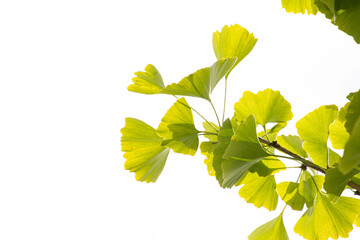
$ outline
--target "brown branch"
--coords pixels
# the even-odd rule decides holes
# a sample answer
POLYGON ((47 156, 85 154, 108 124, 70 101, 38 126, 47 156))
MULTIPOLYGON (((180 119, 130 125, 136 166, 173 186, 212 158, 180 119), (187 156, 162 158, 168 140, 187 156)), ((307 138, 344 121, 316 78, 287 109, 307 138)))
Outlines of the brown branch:
MULTIPOLYGON (((258 138, 260 142, 269 146, 271 146, 280 151, 294 158, 294 160, 298 160, 302 162, 302 164, 313 169, 318 171, 324 174, 326 173, 327 169, 324 169, 310 161, 309 161, 302 157, 294 153, 283 147, 275 141, 274 142, 270 142, 260 137, 258 137, 258 138)), ((360 193, 360 186, 357 184, 351 181, 350 181, 346 184, 349 186, 357 190, 356 192, 360 193)))

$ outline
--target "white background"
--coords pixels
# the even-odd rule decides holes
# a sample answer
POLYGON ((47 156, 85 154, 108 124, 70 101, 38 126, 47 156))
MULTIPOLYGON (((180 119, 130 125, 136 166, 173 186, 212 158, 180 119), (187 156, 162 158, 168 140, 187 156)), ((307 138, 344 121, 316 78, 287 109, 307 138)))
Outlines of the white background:
MULTIPOLYGON (((177 81, 200 68, 210 66, 216 59, 212 50, 212 33, 225 25, 238 23, 252 32, 259 39, 254 49, 230 75, 227 116, 232 116, 234 103, 241 97, 244 90, 256 92, 268 88, 278 89, 291 104, 295 116, 285 133, 296 134, 295 122, 306 114, 324 104, 344 105, 348 92, 359 90, 360 84, 360 48, 351 37, 340 31, 322 16, 308 16, 288 14, 281 7, 281 1, 257 0, 191 0, 174 1, 146 0, 95 1, 91 0, 32 1, 0 0, 0 239, 121 239, 125 240, 244 239, 257 227, 278 215, 284 205, 279 201, 278 210, 270 213, 263 208, 258 209, 239 197, 236 189, 224 190, 208 175, 201 154, 193 157, 171 154, 163 172, 156 184, 136 183, 134 175, 123 169, 124 160, 120 148, 120 130, 124 125, 124 117, 136 117, 155 127, 175 100, 168 96, 147 96, 126 91, 134 72, 142 70, 149 63, 155 64, 167 85, 177 81)), ((291 239, 300 239, 291 229, 302 213, 292 211, 285 210, 285 223, 291 239)), ((190 104, 214 121, 214 116, 204 100, 189 99, 190 104)), ((221 113, 223 84, 219 84, 213 96, 216 107, 221 113)), ((289 170, 289 174, 279 175, 277 179, 296 180, 298 172, 289 170)), ((350 234, 350 239, 360 239, 360 231, 356 230, 350 234)), ((199 129, 202 122, 195 116, 199 129)))

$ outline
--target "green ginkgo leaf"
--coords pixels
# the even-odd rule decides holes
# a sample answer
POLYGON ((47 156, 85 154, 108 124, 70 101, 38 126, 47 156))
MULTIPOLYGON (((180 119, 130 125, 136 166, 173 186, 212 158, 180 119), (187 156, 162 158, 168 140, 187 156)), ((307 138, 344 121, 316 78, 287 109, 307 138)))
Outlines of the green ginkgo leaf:
POLYGON ((329 137, 332 144, 333 148, 338 149, 344 149, 345 145, 349 138, 349 134, 346 130, 344 123, 345 122, 342 122, 338 119, 337 119, 330 125, 329 130, 329 137))
POLYGON ((245 91, 242 98, 235 104, 235 115, 238 121, 242 121, 250 115, 254 115, 257 123, 265 127, 265 123, 284 123, 292 119, 293 115, 291 111, 291 105, 281 96, 279 91, 274 91, 271 89, 267 89, 256 94, 246 91, 245 91))
POLYGON ((212 44, 213 42, 213 49, 216 56, 218 60, 225 58, 234 57, 238 57, 235 63, 229 71, 225 75, 227 79, 227 77, 233 68, 249 54, 255 45, 257 41, 253 34, 251 34, 244 28, 237 24, 229 26, 225 25, 222 29, 221 32, 217 31, 213 33, 212 44))
POLYGON ((216 142, 217 142, 217 135, 213 135, 216 134, 217 134, 219 130, 219 128, 215 123, 209 122, 203 122, 203 127, 205 131, 212 134, 204 134, 204 138, 205 136, 209 141, 216 142))
POLYGON ((322 106, 312 112, 311 112, 297 122, 296 125, 297 131, 302 140, 304 140, 303 147, 305 150, 316 164, 324 168, 327 168, 329 164, 329 152, 327 144, 329 135, 329 128, 330 124, 334 122, 337 117, 338 109, 335 105, 325 105, 327 106, 322 106))
POLYGON ((286 167, 284 163, 276 158, 272 156, 271 156, 263 158, 261 161, 259 161, 250 168, 249 171, 253 173, 255 172, 260 176, 264 176, 262 177, 272 174, 274 174, 282 170, 286 170, 286 167))
POLYGON ((140 181, 151 182, 155 182, 163 170, 169 151, 169 149, 161 145, 163 140, 156 132, 156 130, 147 124, 139 120, 132 118, 125 118, 125 127, 120 130, 122 134, 121 141, 122 150, 124 152, 124 157, 126 160, 125 165, 125 169, 135 173, 136 180, 140 181))
POLYGON ((223 156, 223 159, 227 159, 222 163, 223 179, 223 187, 231 187, 253 166, 260 161, 265 157, 270 156, 262 147, 259 142, 256 131, 256 124, 254 116, 250 115, 245 121, 240 124, 235 131, 235 133, 223 156))
POLYGON ((289 238, 286 231, 283 220, 283 211, 278 217, 262 225, 252 232, 248 237, 249 240, 289 240, 289 238))
POLYGON ((288 12, 296 13, 300 13, 305 14, 305 10, 308 14, 308 15, 313 14, 315 15, 317 13, 318 9, 314 2, 314 0, 282 0, 282 5, 284 9, 288 12))
POLYGON ((354 168, 359 165, 360 165, 360 117, 359 117, 352 130, 352 132, 348 141, 345 146, 344 151, 343 157, 341 159, 339 165, 340 170, 345 174, 349 173, 354 168))
POLYGON ((278 195, 276 191, 276 184, 274 175, 269 175, 265 177, 261 177, 256 173, 247 173, 246 177, 241 181, 241 184, 244 184, 239 191, 240 197, 244 198, 247 202, 252 204, 259 208, 263 207, 271 211, 276 209, 278 201, 278 195))
POLYGON ((354 38, 355 41, 359 44, 360 44, 360 5, 343 12, 336 17, 335 19, 336 19, 335 23, 338 27, 338 28, 354 38))
POLYGON ((302 146, 303 142, 300 137, 294 135, 290 135, 286 136, 282 135, 281 136, 277 136, 276 140, 278 143, 280 145, 290 151, 296 154, 301 157, 306 158, 308 157, 308 155, 305 151, 302 146))
POLYGON ((351 101, 348 106, 346 111, 345 120, 345 127, 349 134, 350 133, 351 133, 354 126, 357 120, 360 116, 360 89, 358 92, 354 93, 354 94, 351 99, 351 101))
POLYGON ((223 181, 224 179, 222 165, 224 161, 225 160, 223 156, 225 152, 225 151, 228 147, 232 137, 234 133, 233 130, 231 122, 229 119, 226 119, 223 124, 218 133, 218 142, 216 147, 213 152, 214 156, 213 161, 213 167, 216 173, 216 178, 221 186, 223 186, 223 181))
POLYGON ((191 155, 195 155, 199 144, 198 133, 200 132, 195 128, 194 123, 192 112, 188 104, 184 98, 182 98, 177 100, 171 108, 170 108, 162 119, 157 130, 157 132, 160 136, 164 138, 162 145, 171 148, 174 152, 186 154, 191 155))
POLYGON ((325 180, 324 176, 320 175, 316 175, 312 176, 307 171, 303 171, 300 177, 299 188, 299 192, 305 199, 307 207, 311 207, 313 204, 316 195, 319 190, 321 190, 325 180))
POLYGON ((236 61, 236 56, 231 58, 221 59, 213 64, 211 67, 201 69, 190 75, 184 78, 178 83, 174 83, 165 87, 160 93, 166 94, 188 96, 197 97, 205 99, 210 101, 210 95, 217 84, 234 65, 236 61))
POLYGON ((352 226, 360 209, 359 201, 354 201, 346 199, 342 196, 336 204, 332 204, 328 198, 321 193, 318 193, 314 201, 314 205, 307 210, 295 225, 294 231, 308 240, 327 240, 330 238, 337 239, 340 237, 347 238, 352 230, 352 226), (353 212, 355 210, 357 214, 353 212))
POLYGON ((359 172, 355 170, 353 170, 346 174, 344 174, 337 168, 327 169, 325 176, 324 189, 328 194, 331 194, 339 197, 342 193, 350 179, 356 174, 359 172))
POLYGON ((136 77, 135 77, 131 80, 135 83, 133 84, 128 86, 128 90, 131 91, 139 93, 148 94, 156 94, 160 92, 165 86, 163 82, 162 78, 159 72, 153 65, 149 64, 145 67, 145 72, 140 72, 140 71, 135 73, 136 77))
POLYGON ((291 182, 282 182, 277 185, 277 191, 281 199, 294 210, 300 211, 302 210, 305 203, 306 203, 306 199, 300 194, 299 189, 299 183, 291 182))
POLYGON ((201 154, 207 157, 206 158, 204 161, 205 165, 206 163, 208 174, 211 176, 215 176, 215 171, 213 167, 213 159, 214 155, 213 152, 216 146, 216 142, 208 141, 204 142, 203 141, 200 145, 201 154))

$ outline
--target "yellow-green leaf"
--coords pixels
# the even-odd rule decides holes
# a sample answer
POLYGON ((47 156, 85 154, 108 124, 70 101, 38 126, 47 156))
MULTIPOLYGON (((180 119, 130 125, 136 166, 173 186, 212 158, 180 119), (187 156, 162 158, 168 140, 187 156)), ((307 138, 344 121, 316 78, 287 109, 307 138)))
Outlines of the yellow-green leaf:
POLYGON ((248 237, 249 240, 289 240, 289 238, 286 231, 283 220, 283 211, 278 217, 262 225, 252 232, 248 237))
POLYGON ((320 175, 311 176, 307 171, 303 171, 300 178, 299 187, 299 193, 305 198, 307 207, 311 207, 313 204, 316 195, 319 189, 320 190, 321 190, 325 180, 324 176, 320 175))
POLYGON ((282 182, 277 185, 277 191, 281 199, 294 210, 295 210, 301 211, 302 210, 305 203, 306 203, 306 199, 300 194, 299 189, 299 183, 291 182, 282 182))
POLYGON ((314 0, 282 0, 282 5, 284 9, 288 12, 296 13, 300 13, 305 14, 307 11, 308 15, 312 14, 316 15, 318 9, 314 2, 314 0))
POLYGON ((308 157, 308 155, 305 151, 302 146, 303 142, 300 137, 294 135, 290 135, 286 136, 282 135, 281 136, 277 136, 276 140, 278 143, 280 145, 285 148, 301 157, 306 158, 308 157))
POLYGON ((153 65, 149 64, 145 67, 145 72, 140 72, 140 71, 135 73, 136 77, 135 77, 131 80, 135 83, 133 84, 128 86, 128 90, 131 91, 139 93, 148 94, 156 94, 160 92, 165 86, 163 82, 162 78, 158 70, 153 65))
POLYGON ((193 117, 190 107, 184 98, 182 98, 177 100, 171 108, 170 108, 162 119, 157 131, 158 134, 165 139, 162 144, 163 145, 173 149, 174 152, 192 155, 195 155, 199 144, 198 133, 199 131, 195 129, 193 117))
POLYGON ((281 96, 279 91, 274 91, 271 89, 267 89, 256 94, 246 91, 245 91, 242 98, 235 104, 235 115, 238 121, 242 121, 250 115, 254 115, 257 123, 263 126, 267 123, 283 123, 288 121, 292 119, 293 115, 291 111, 291 105, 281 96))
POLYGON ((340 161, 339 166, 340 170, 345 174, 348 173, 354 168, 360 164, 360 117, 359 117, 352 130, 352 132, 348 141, 345 146, 344 150, 344 154, 340 161))
POLYGON ((126 160, 125 165, 125 169, 135 173, 136 181, 155 182, 163 170, 169 151, 169 149, 161 145, 163 139, 156 134, 156 130, 147 124, 139 120, 132 118, 125 118, 125 127, 121 129, 122 136, 121 141, 122 150, 124 152, 124 157, 126 160))
POLYGON ((332 204, 326 196, 318 192, 314 201, 314 205, 306 211, 294 227, 294 231, 308 240, 327 240, 330 238, 337 239, 340 237, 347 238, 352 230, 352 226, 359 211, 359 201, 355 201, 342 197, 339 200, 336 204, 332 204), (355 210, 358 213, 354 213, 355 210))
POLYGON ((337 118, 338 108, 334 105, 325 105, 327 106, 322 106, 312 112, 311 112, 297 122, 296 126, 298 133, 302 140, 304 140, 303 147, 305 150, 316 164, 324 168, 327 168, 329 164, 329 151, 327 145, 329 134, 329 125, 337 118))
POLYGON ((270 211, 275 210, 278 202, 278 195, 276 191, 276 184, 274 175, 269 175, 265 177, 261 177, 256 173, 248 173, 244 179, 242 180, 241 184, 244 184, 239 191, 239 196, 243 198, 249 203, 253 203, 257 208, 264 207, 270 211))
POLYGON ((217 31, 213 33, 213 37, 212 39, 213 45, 213 49, 216 56, 218 60, 225 58, 234 57, 238 57, 235 63, 230 70, 224 75, 227 77, 233 68, 248 55, 255 45, 257 41, 253 34, 251 34, 244 28, 237 24, 231 26, 230 27, 226 25, 222 28, 221 32, 217 31))

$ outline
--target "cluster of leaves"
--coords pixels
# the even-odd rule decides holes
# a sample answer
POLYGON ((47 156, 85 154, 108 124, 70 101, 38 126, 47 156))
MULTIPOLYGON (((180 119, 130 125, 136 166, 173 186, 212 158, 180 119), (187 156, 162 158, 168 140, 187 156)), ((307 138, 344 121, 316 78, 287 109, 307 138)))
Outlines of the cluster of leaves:
POLYGON ((156 129, 141 121, 133 118, 126 118, 125 127, 121 129, 121 143, 125 160, 125 169, 134 172, 137 181, 155 182, 164 168, 170 149, 177 153, 192 155, 200 148, 202 154, 206 157, 205 162, 209 175, 215 177, 222 188, 229 188, 240 186, 239 195, 249 203, 272 211, 277 208, 279 196, 284 202, 285 206, 278 217, 259 227, 248 236, 249 240, 284 240, 288 237, 283 221, 283 216, 286 205, 295 211, 306 210, 294 227, 295 232, 309 240, 324 240, 330 238, 347 237, 355 225, 360 226, 360 199, 341 196, 346 187, 359 194, 360 183, 360 91, 348 95, 349 102, 339 110, 335 105, 322 106, 309 113, 296 123, 298 135, 280 135, 279 133, 293 117, 290 105, 278 91, 267 89, 256 94, 246 91, 234 107, 234 115, 231 119, 217 118, 217 124, 210 122, 192 108, 182 96, 197 97, 209 102, 212 106, 211 93, 221 79, 225 77, 225 85, 229 75, 236 65, 247 56, 256 44, 257 39, 245 29, 238 25, 224 27, 221 31, 213 33, 213 46, 217 61, 211 66, 197 71, 184 78, 180 82, 165 86, 157 69, 152 65, 148 65, 143 72, 137 72, 132 84, 127 88, 131 91, 146 94, 166 94, 175 96, 177 100, 167 112, 156 129), (299 175, 296 181, 277 182, 274 175, 289 168, 299 168, 299 175), (204 119, 203 130, 196 129, 193 118, 193 111, 204 119), (199 135, 203 136, 207 139, 199 144, 199 135), (334 149, 344 149, 342 157, 334 149), (284 160, 294 163, 285 165, 284 160))
POLYGON ((323 13, 334 25, 338 26, 338 28, 354 38, 354 40, 360 45, 360 0, 282 0, 283 9, 285 8, 287 12, 300 13, 304 14, 306 10, 307 14, 317 14, 317 12, 323 13))

